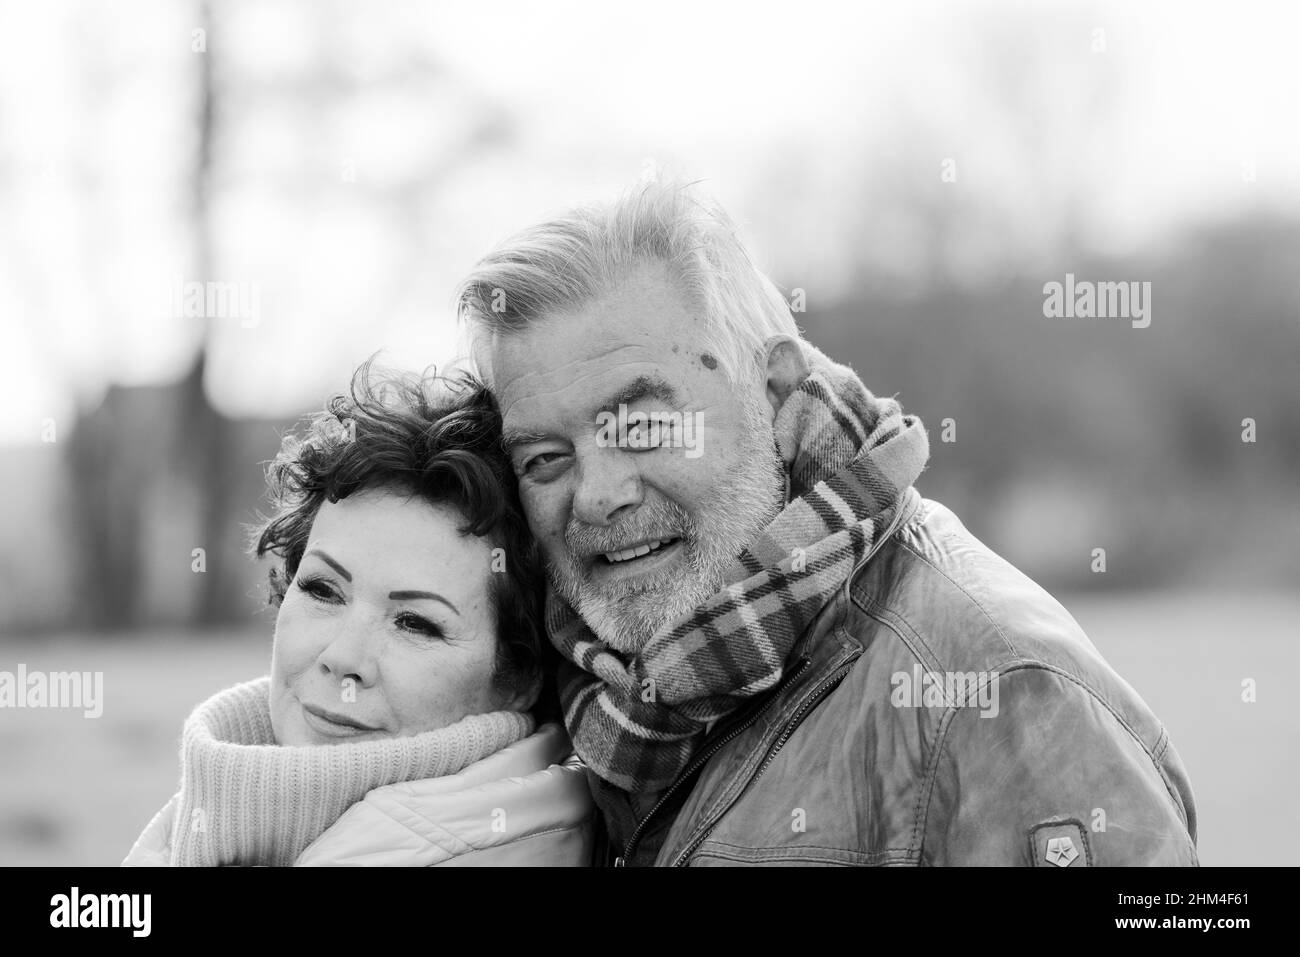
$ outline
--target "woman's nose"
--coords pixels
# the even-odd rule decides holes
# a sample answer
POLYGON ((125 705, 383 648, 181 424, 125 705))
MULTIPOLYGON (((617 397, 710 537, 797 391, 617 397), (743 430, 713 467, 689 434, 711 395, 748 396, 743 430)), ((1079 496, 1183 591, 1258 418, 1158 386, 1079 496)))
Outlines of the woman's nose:
POLYGON ((364 687, 374 684, 377 673, 377 643, 379 639, 380 623, 353 605, 338 623, 328 642, 317 657, 321 667, 337 682, 342 683, 349 678, 364 687))

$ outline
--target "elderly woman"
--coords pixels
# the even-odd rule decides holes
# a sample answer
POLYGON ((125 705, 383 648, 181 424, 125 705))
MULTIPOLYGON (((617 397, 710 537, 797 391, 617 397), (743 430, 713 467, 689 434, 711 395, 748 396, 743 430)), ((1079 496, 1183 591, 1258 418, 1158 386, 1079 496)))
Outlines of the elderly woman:
POLYGON ((592 853, 594 818, 583 770, 545 692, 539 558, 518 505, 514 477, 500 446, 499 416, 490 395, 474 381, 375 375, 367 363, 355 374, 350 395, 334 397, 299 436, 288 436, 267 474, 274 514, 256 531, 254 552, 277 558, 270 573, 271 599, 278 609, 269 675, 219 692, 195 709, 182 730, 180 792, 156 815, 124 861, 124 865, 587 865, 592 853))

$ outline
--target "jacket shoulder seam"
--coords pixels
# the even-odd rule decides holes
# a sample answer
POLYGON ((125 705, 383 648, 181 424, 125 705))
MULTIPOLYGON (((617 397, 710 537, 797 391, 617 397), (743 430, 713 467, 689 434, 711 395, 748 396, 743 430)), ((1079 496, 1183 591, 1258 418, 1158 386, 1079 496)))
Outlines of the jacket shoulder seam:
MULTIPOLYGON (((979 612, 993 629, 1006 647, 1008 652, 1014 656, 1019 656, 1019 652, 1015 648, 1000 623, 996 621, 979 600, 967 589, 945 571, 900 536, 898 542, 899 547, 904 548, 919 561, 923 563, 959 591, 979 612)), ((864 588, 863 593, 876 607, 902 618, 897 611, 881 603, 878 595, 867 595, 864 588)), ((864 607, 855 594, 854 599, 859 603, 859 607, 864 607)))
MULTIPOLYGON (((1185 828, 1186 816, 1182 801, 1170 784, 1158 756, 1166 748, 1169 737, 1163 723, 1157 721, 1161 732, 1154 747, 1148 747, 1141 737, 1114 707, 1085 683, 1075 676, 1054 665, 1036 660, 1022 660, 1006 670, 998 673, 996 681, 1001 682, 1003 678, 1018 671, 1037 670, 1057 675, 1083 691, 1085 695, 1101 704, 1112 717, 1130 736, 1147 755, 1172 801, 1185 828)), ((917 821, 917 826, 927 823, 934 783, 937 779, 939 760, 948 747, 947 735, 959 708, 950 706, 945 712, 936 735, 936 745, 927 774, 927 781, 923 791, 925 806, 917 821)), ((924 831, 922 830, 922 845, 924 844, 924 831)))

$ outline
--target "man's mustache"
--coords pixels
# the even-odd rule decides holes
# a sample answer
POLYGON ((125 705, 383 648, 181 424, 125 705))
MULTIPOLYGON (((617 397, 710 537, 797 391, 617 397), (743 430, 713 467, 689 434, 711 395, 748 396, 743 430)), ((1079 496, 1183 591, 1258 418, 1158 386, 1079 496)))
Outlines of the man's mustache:
POLYGON ((619 550, 650 539, 679 538, 690 541, 694 526, 686 512, 672 502, 656 506, 644 507, 629 517, 609 526, 595 526, 573 519, 566 524, 564 542, 571 558, 577 558, 619 550))

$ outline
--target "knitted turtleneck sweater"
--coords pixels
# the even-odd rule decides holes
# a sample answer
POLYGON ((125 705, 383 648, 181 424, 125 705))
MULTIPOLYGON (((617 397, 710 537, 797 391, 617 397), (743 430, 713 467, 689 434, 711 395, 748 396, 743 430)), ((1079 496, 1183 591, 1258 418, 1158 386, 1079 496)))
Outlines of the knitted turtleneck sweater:
POLYGON ((373 741, 316 746, 280 746, 275 743, 270 716, 270 677, 264 677, 223 690, 198 706, 185 723, 182 740, 182 781, 171 844, 172 866, 268 865, 291 866, 299 854, 353 805, 378 786, 453 774, 529 735, 535 726, 532 716, 510 711, 469 716, 445 728, 416 735, 373 741))

